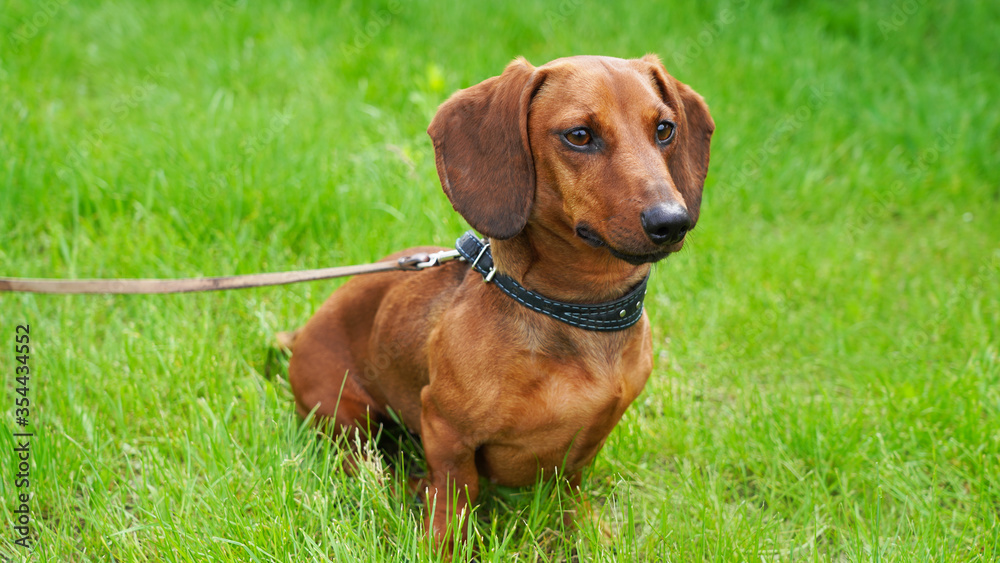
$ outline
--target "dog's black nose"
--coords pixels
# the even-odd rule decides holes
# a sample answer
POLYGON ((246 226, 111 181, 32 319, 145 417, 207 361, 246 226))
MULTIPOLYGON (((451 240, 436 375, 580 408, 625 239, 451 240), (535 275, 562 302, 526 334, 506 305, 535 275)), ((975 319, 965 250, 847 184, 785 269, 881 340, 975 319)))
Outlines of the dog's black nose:
POLYGON ((682 240, 686 234, 693 226, 690 216, 685 208, 678 203, 656 205, 645 210, 640 215, 641 225, 654 244, 663 245, 674 244, 682 240))

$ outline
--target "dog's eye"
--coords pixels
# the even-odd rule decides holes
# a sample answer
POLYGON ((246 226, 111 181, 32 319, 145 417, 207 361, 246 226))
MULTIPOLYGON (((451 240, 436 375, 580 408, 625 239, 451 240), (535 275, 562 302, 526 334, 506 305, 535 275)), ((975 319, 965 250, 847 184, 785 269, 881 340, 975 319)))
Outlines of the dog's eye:
POLYGON ((578 147, 583 147, 591 143, 592 139, 592 136, 589 130, 585 128, 579 128, 570 131, 564 135, 567 141, 571 144, 578 147))
POLYGON ((667 144, 672 141, 676 130, 676 126, 673 122, 665 120, 659 123, 656 128, 656 138, 659 143, 663 144, 667 144))

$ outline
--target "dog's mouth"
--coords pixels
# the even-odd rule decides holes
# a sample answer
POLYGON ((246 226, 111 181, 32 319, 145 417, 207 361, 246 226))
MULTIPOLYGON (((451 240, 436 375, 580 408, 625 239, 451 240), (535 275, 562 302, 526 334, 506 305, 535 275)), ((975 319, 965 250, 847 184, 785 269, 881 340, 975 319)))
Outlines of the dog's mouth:
POLYGON ((638 254, 627 253, 613 247, 588 227, 584 225, 579 225, 576 229, 576 235, 589 245, 595 248, 606 248, 612 256, 637 266, 642 264, 658 262, 670 254, 670 250, 657 251, 652 253, 638 254))

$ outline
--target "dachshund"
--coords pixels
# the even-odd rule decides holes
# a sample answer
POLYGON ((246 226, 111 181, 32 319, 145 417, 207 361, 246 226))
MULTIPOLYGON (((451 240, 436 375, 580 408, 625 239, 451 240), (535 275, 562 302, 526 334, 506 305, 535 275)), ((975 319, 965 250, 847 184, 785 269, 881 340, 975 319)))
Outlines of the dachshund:
MULTIPOLYGON (((395 271, 354 278, 336 290, 300 330, 282 336, 292 351, 288 374, 299 416, 312 416, 338 433, 365 432, 393 420, 389 411, 423 442, 429 472, 422 491, 427 506, 426 531, 439 543, 478 496, 481 477, 504 486, 521 487, 559 474, 573 491, 579 488, 582 470, 593 460, 630 403, 640 394, 653 368, 651 327, 642 302, 651 265, 680 250, 698 220, 714 122, 701 95, 669 75, 655 54, 634 60, 576 55, 536 67, 518 57, 500 74, 452 95, 439 108, 428 129, 441 184, 454 209, 484 238, 466 234, 457 246, 465 258, 420 271, 395 271)), ((386 258, 440 250, 422 246, 386 258)))

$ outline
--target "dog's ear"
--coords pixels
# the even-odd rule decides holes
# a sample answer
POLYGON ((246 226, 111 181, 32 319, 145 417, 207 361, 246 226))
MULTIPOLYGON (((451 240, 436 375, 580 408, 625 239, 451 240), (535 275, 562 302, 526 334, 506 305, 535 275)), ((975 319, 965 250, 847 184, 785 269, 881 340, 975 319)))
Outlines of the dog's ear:
POLYGON ((667 165, 676 187, 683 197, 692 219, 696 222, 699 214, 703 187, 709 164, 710 142, 715 126, 704 99, 692 89, 669 75, 659 58, 654 55, 647 55, 640 60, 652 66, 653 78, 665 102, 676 110, 680 116, 675 141, 678 145, 668 158, 667 165))
POLYGON ((444 190, 456 211, 465 218, 474 229, 487 236, 499 239, 512 238, 525 227, 534 199, 535 175, 527 128, 528 110, 532 97, 541 85, 543 77, 524 58, 518 58, 507 66, 502 74, 456 93, 441 105, 427 130, 434 144, 437 170, 444 190))

